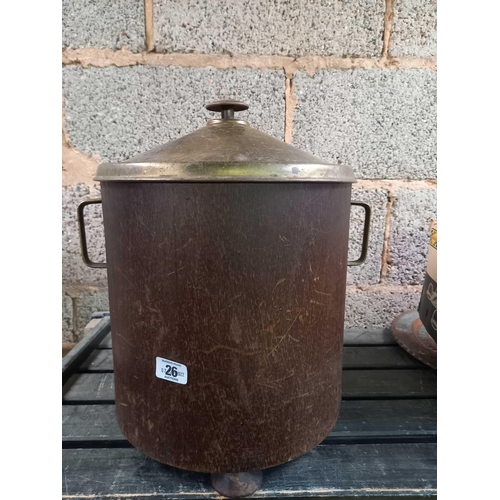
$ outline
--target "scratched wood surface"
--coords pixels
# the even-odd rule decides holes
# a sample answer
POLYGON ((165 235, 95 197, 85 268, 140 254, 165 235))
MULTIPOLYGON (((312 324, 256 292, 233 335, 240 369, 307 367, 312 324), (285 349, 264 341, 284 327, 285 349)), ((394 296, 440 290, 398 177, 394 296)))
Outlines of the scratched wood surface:
MULTIPOLYGON (((396 498, 436 498, 436 372, 417 362, 396 346, 386 330, 350 330, 344 335, 343 394, 340 416, 336 425, 322 444, 306 454, 286 464, 265 470, 263 487, 253 496, 264 498, 396 498)), ((63 457, 63 498, 120 499, 129 495, 145 500, 163 498, 217 498, 206 474, 184 471, 155 462, 132 447, 118 428, 115 414, 111 342, 108 336, 84 361, 63 386, 62 431, 63 457)))
POLYGON ((220 473, 254 470, 275 466, 300 455, 324 439, 336 421, 340 408, 344 309, 351 186, 344 183, 236 183, 105 182, 101 185, 110 309, 113 325, 113 347, 120 355, 114 357, 116 411, 121 430, 133 444, 150 456, 183 469, 220 473), (183 363, 190 375, 187 390, 174 383, 167 388, 150 367, 158 356, 183 363), (162 440, 168 431, 183 439, 162 440))
MULTIPOLYGON (((350 329, 346 329, 344 333, 344 346, 375 346, 398 345, 389 329, 364 329, 352 328, 350 329)), ((112 347, 112 341, 111 336, 109 333, 99 345, 99 348, 107 349, 112 347)))

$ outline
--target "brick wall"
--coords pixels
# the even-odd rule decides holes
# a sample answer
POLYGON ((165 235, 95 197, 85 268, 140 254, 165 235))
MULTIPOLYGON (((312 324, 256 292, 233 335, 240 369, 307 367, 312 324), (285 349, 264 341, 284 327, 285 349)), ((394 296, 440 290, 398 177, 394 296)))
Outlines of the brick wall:
MULTIPOLYGON (((63 340, 78 340, 93 311, 108 308, 105 271, 86 268, 81 261, 75 212, 79 201, 99 195, 99 186, 91 180, 100 161, 124 159, 200 128, 211 115, 202 106, 219 98, 236 98, 251 104, 245 117, 255 127, 324 159, 351 164, 360 182, 354 185, 353 199, 368 202, 374 207, 369 262, 349 271, 346 305, 346 326, 388 325, 397 314, 418 304, 426 259, 429 221, 436 213, 436 0, 216 0, 63 0, 63 340)), ((88 212, 89 244, 93 260, 105 260, 100 208, 95 207, 88 212)), ((353 208, 351 222, 351 259, 360 249, 362 215, 353 208)))

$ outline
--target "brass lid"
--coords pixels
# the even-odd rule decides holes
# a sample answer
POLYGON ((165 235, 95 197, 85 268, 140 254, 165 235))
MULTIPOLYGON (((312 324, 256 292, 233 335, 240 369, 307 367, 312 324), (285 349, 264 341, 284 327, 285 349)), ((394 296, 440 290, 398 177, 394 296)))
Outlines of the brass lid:
POLYGON ((100 181, 211 182, 344 182, 351 183, 356 182, 352 169, 348 166, 330 164, 253 128, 246 121, 234 119, 234 112, 248 109, 247 104, 228 100, 207 104, 206 109, 222 113, 222 118, 208 121, 206 126, 178 139, 158 147, 120 163, 103 163, 98 168, 95 180, 100 181))

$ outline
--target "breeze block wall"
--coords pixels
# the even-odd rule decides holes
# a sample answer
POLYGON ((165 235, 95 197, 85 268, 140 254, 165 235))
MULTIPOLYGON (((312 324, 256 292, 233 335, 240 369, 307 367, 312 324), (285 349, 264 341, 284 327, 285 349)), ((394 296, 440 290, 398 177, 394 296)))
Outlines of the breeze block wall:
MULTIPOLYGON (((93 311, 108 309, 106 271, 86 268, 81 261, 76 216, 77 205, 86 198, 99 197, 99 186, 92 180, 99 162, 125 159, 201 127, 213 115, 204 109, 204 104, 223 97, 246 101, 251 109, 240 115, 255 127, 322 158, 352 166, 359 181, 354 186, 352 199, 371 203, 373 214, 369 257, 365 266, 349 269, 346 303, 346 327, 388 326, 399 313, 417 306, 426 263, 429 221, 436 216, 436 0, 422 0, 63 0, 63 184, 62 191, 63 213, 63 341, 78 341, 93 311)), ((94 260, 106 259, 100 207, 91 207, 87 212, 89 249, 94 260)), ((352 208, 350 258, 358 257, 362 228, 362 211, 352 208)))

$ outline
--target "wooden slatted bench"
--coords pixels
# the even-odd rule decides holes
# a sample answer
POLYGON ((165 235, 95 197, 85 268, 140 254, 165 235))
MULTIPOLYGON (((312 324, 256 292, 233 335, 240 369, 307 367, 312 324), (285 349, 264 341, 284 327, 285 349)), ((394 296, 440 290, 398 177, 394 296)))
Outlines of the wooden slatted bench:
MULTIPOLYGON (((270 498, 358 498, 436 497, 437 480, 436 475, 436 372, 414 359, 398 346, 388 330, 346 330, 344 339, 343 400, 338 423, 327 438, 313 450, 289 463, 265 470, 262 488, 252 496, 270 498)), ((211 486, 209 475, 185 471, 158 463, 134 449, 121 433, 116 422, 114 407, 113 365, 109 316, 106 315, 63 360, 63 419, 62 432, 63 454, 63 498, 126 499, 157 500, 163 498, 220 498, 211 486)))

